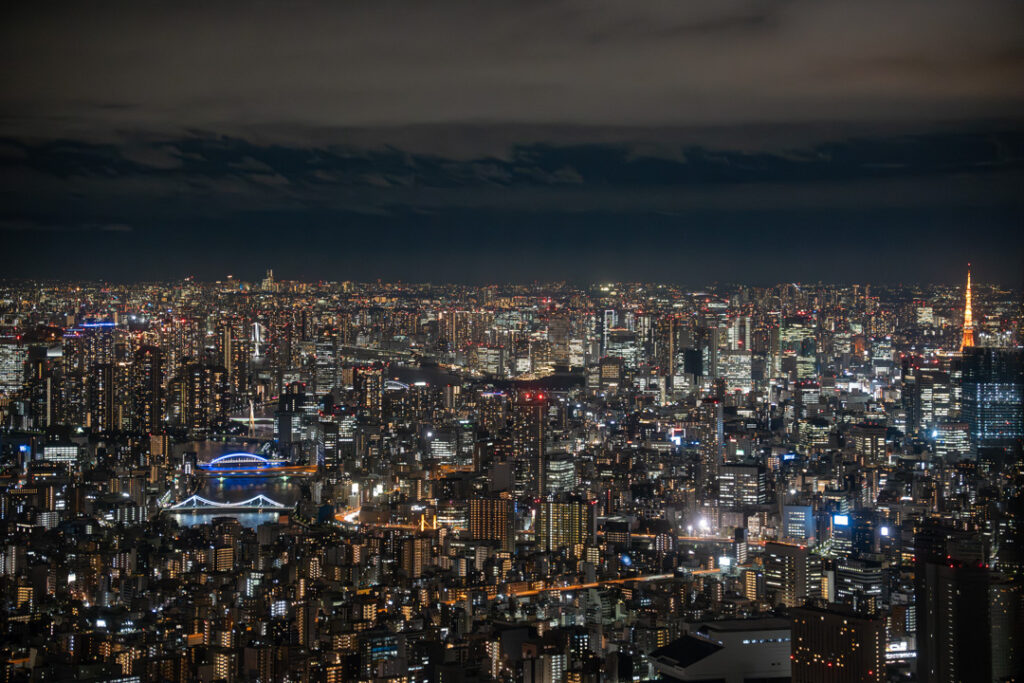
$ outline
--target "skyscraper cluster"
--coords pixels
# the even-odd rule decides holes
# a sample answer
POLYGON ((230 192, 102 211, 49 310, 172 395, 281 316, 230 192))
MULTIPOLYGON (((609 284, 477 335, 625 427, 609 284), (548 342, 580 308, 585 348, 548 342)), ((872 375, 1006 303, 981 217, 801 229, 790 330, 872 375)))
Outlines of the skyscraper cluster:
POLYGON ((754 681, 1005 681, 1024 676, 1024 452, 1024 320, 1019 293, 967 278, 965 286, 783 284, 776 286, 717 285, 698 290, 654 283, 467 285, 289 281, 268 273, 262 279, 154 283, 8 282, 0 286, 0 597, 2 680, 173 681, 754 681))

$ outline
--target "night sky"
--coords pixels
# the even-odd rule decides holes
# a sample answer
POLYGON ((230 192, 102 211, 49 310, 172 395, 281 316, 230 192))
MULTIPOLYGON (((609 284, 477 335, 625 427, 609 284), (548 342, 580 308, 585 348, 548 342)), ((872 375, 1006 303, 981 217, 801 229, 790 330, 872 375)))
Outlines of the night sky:
POLYGON ((480 282, 630 279, 696 284, 718 281, 957 282, 970 259, 977 280, 1020 286, 1024 274, 1024 3, 1016 2, 471 2, 248 2, 21 3, 0 21, 0 276, 132 280, 258 276, 268 267, 282 278, 480 282))

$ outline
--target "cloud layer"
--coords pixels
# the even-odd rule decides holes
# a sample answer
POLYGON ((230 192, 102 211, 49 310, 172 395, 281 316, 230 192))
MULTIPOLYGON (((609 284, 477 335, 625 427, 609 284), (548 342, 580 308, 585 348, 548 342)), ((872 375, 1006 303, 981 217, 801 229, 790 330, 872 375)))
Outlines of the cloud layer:
POLYGON ((126 130, 180 131, 189 127, 241 135, 246 131, 477 122, 536 124, 659 126, 952 119, 1014 115, 1020 111, 1024 73, 1024 4, 1008 1, 909 0, 905 2, 767 2, 724 0, 712 3, 567 1, 496 3, 410 2, 22 3, 3 22, 0 132, 7 134, 103 135, 126 130))

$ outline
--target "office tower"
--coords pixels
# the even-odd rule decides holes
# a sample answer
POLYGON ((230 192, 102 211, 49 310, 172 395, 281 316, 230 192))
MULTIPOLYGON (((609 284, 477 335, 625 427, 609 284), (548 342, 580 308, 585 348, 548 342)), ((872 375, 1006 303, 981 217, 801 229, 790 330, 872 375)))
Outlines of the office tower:
POLYGON ((877 614, 887 593, 887 579, 886 572, 881 563, 873 560, 857 558, 844 558, 837 561, 835 572, 835 601, 846 605, 859 614, 877 614))
POLYGON ((574 548, 593 541, 596 535, 596 501, 573 500, 560 502, 543 501, 538 505, 535 527, 535 540, 539 551, 557 551, 563 548, 574 548))
POLYGON ((702 402, 698 407, 696 415, 697 419, 696 437, 699 443, 701 484, 701 489, 704 500, 713 500, 717 498, 718 483, 717 479, 719 474, 724 452, 724 429, 722 405, 719 401, 710 400, 702 402))
POLYGON ((964 350, 963 359, 962 404, 962 418, 969 426, 971 443, 974 450, 992 447, 1010 449, 1019 444, 1024 436, 1024 352, 1019 349, 1006 349, 983 347, 971 347, 964 350))
POLYGON ((383 418, 383 370, 378 367, 361 367, 356 369, 354 381, 359 400, 359 404, 368 419, 379 424, 383 418))
POLYGON ((544 462, 547 427, 548 398, 544 393, 520 392, 513 405, 512 424, 512 453, 516 474, 515 489, 518 495, 525 495, 540 498, 545 497, 544 482, 544 462))
POLYGON ((625 329, 613 329, 606 335, 605 357, 621 359, 624 367, 630 369, 634 369, 639 365, 640 351, 636 333, 625 329))
POLYGON ((569 366, 569 343, 571 327, 571 322, 566 316, 554 316, 548 322, 547 339, 551 346, 553 364, 561 366, 569 366))
POLYGON ((551 454, 546 458, 545 467, 545 491, 548 496, 554 496, 560 493, 570 493, 576 486, 577 480, 575 460, 571 454, 565 453, 551 454))
POLYGON ((665 316, 657 319, 654 331, 654 351, 655 361, 658 367, 660 376, 669 377, 674 377, 676 373, 676 366, 678 319, 674 316, 665 316))
POLYGON ((849 439, 852 443, 859 463, 863 466, 876 466, 885 463, 887 459, 886 450, 886 427, 882 425, 864 424, 854 425, 850 430, 849 439))
POLYGON ((29 346, 27 361, 22 371, 24 378, 24 396, 29 401, 30 409, 34 424, 38 427, 48 427, 52 425, 69 423, 64 406, 64 385, 63 360, 60 347, 51 347, 43 345, 29 346))
POLYGON ((339 473, 343 464, 342 459, 342 454, 339 441, 339 426, 338 422, 332 420, 330 421, 320 421, 319 426, 319 433, 322 444, 322 460, 324 468, 329 472, 339 473))
POLYGON ((293 446, 297 446, 306 439, 304 427, 304 417, 308 414, 307 407, 312 399, 305 394, 305 387, 299 383, 293 383, 285 388, 284 392, 278 397, 278 404, 275 416, 275 430, 280 445, 285 452, 289 452, 293 446))
POLYGON ((151 346, 143 346, 136 351, 133 367, 133 388, 132 397, 134 402, 133 431, 144 434, 152 434, 161 431, 163 418, 163 353, 159 348, 151 346))
POLYGON ((809 506, 785 505, 783 509, 783 529, 785 538, 804 543, 813 545, 816 539, 816 523, 813 508, 809 506))
POLYGON ((336 330, 325 330, 317 339, 315 346, 315 366, 314 381, 316 394, 326 394, 339 386, 338 339, 336 330))
POLYGON ((780 330, 780 352, 784 371, 791 365, 791 377, 798 380, 811 379, 817 376, 817 345, 815 332, 812 321, 800 318, 787 320, 780 330))
POLYGON ((762 466, 755 464, 726 464, 721 466, 718 478, 719 491, 718 495, 719 507, 726 509, 735 510, 764 504, 767 500, 765 471, 762 466))
POLYGON ((601 359, 598 366, 599 372, 598 382, 601 389, 620 387, 625 383, 624 366, 622 358, 608 356, 601 359))
POLYGON ((709 381, 719 377, 719 340, 720 332, 716 324, 711 326, 703 326, 694 328, 692 345, 700 354, 701 375, 709 381))
POLYGON ((808 605, 794 608, 789 612, 792 620, 791 662, 791 682, 796 683, 849 683, 882 682, 886 680, 885 662, 886 638, 885 619, 860 615, 835 607, 827 609, 808 605))
POLYGON ((740 391, 747 393, 753 389, 753 355, 746 348, 724 352, 721 356, 721 376, 726 382, 726 388, 728 392, 740 391))
POLYGON ((617 311, 609 309, 603 311, 600 320, 600 324, 601 356, 607 355, 608 341, 609 332, 617 326, 617 311))
POLYGON ((993 681, 994 653, 1000 653, 1000 667, 1006 668, 1007 653, 1018 647, 1022 635, 1019 623, 1007 622, 1005 610, 1014 603, 996 587, 1002 584, 988 567, 984 542, 977 534, 947 528, 931 521, 917 533, 914 540, 914 566, 918 680, 924 683, 968 683, 993 681))
POLYGON ((244 404, 249 390, 249 380, 250 362, 253 355, 253 342, 249 331, 249 322, 243 319, 230 318, 221 322, 218 331, 217 340, 218 364, 225 369, 231 406, 240 406, 244 404))
POLYGON ((802 605, 806 600, 822 597, 822 572, 821 557, 812 554, 807 546, 769 542, 765 545, 764 558, 765 591, 774 597, 774 603, 792 607, 802 605))
POLYGON ((915 370, 914 397, 913 411, 916 424, 914 426, 917 433, 930 437, 937 424, 944 421, 948 418, 952 401, 952 389, 950 375, 933 367, 923 367, 915 370))
POLYGON ((934 442, 936 456, 945 459, 956 458, 966 456, 971 452, 970 433, 970 425, 965 422, 945 422, 937 425, 933 428, 931 437, 934 442))
POLYGON ((515 548, 515 503, 510 499, 471 498, 469 502, 469 530, 471 539, 479 541, 494 541, 503 552, 512 552, 515 548))
POLYGON ((971 280, 970 263, 968 267, 967 281, 965 293, 965 303, 962 340, 960 346, 961 353, 967 349, 975 346, 973 323, 971 280))
POLYGON ((20 391, 25 380, 26 372, 25 365, 28 358, 28 349, 14 338, 0 340, 0 396, 10 396, 20 391))

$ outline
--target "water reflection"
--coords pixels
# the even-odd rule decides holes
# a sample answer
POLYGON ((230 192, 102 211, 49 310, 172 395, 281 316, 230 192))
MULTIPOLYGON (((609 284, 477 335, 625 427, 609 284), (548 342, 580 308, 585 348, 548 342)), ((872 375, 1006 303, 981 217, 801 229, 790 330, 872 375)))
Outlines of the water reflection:
MULTIPOLYGON (((275 501, 291 506, 300 499, 303 480, 297 477, 214 477, 205 479, 196 492, 201 497, 218 502, 239 502, 261 494, 275 501)), ((183 526, 193 526, 209 523, 217 516, 233 516, 244 526, 254 528, 265 522, 278 520, 279 512, 228 512, 211 514, 173 513, 173 517, 183 526)), ((189 451, 197 452, 199 462, 206 462, 226 453, 237 452, 256 452, 254 445, 227 444, 216 442, 191 442, 179 446, 178 450, 182 453, 189 451)))

